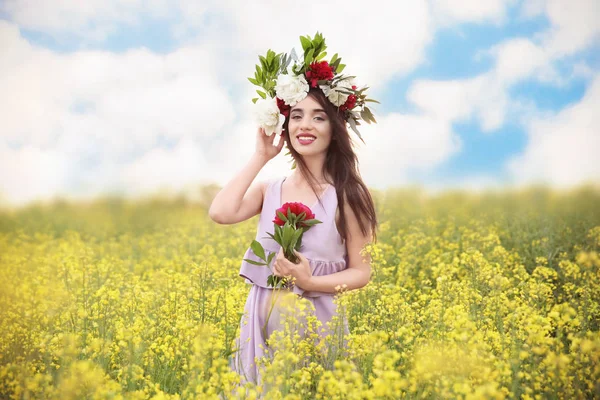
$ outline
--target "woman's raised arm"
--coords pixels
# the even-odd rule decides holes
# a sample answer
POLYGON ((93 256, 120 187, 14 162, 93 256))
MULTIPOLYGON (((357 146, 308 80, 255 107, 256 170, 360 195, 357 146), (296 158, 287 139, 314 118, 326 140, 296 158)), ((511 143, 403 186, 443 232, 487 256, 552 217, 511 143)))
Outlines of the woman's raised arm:
POLYGON ((284 140, 282 135, 277 146, 272 145, 276 135, 266 136, 262 128, 258 128, 256 150, 247 165, 229 182, 224 187, 215 197, 212 202, 208 212, 211 219, 220 224, 234 224, 248 219, 256 215, 261 211, 266 183, 264 182, 258 182, 250 186, 260 171, 266 164, 267 162, 278 154, 283 146, 284 140))

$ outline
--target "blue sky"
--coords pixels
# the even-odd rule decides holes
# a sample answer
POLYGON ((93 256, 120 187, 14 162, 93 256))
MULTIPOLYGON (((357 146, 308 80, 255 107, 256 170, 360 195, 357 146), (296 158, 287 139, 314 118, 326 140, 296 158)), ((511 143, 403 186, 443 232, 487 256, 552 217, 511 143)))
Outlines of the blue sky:
MULTIPOLYGON (((600 6, 596 0, 574 0, 566 10, 559 0, 492 0, 484 3, 467 0, 432 0, 402 5, 391 11, 383 0, 369 3, 370 8, 348 7, 341 10, 336 2, 324 2, 319 13, 309 20, 289 19, 289 15, 307 11, 294 3, 273 5, 260 1, 250 6, 239 1, 205 2, 156 0, 137 3, 123 1, 47 2, 34 8, 28 0, 13 0, 0 4, 0 39, 7 50, 1 57, 0 99, 4 133, 0 137, 0 194, 6 202, 20 203, 57 196, 90 197, 109 192, 140 196, 157 190, 184 191, 204 183, 226 184, 246 163, 254 146, 255 123, 250 99, 255 88, 247 80, 259 55, 272 48, 279 52, 300 47, 298 36, 323 31, 331 54, 338 52, 348 65, 346 70, 359 78, 382 103, 375 110, 379 123, 363 128, 367 145, 359 149, 362 175, 369 186, 381 188, 418 184, 434 191, 454 187, 480 189, 545 183, 558 188, 600 181, 600 166, 595 160, 600 148, 600 121, 593 110, 600 108, 600 6), (361 29, 351 34, 344 22, 360 18, 361 29), (286 20, 286 25, 275 34, 269 20, 286 20)), ((284 150, 261 171, 258 179, 269 179, 291 172, 284 150)))

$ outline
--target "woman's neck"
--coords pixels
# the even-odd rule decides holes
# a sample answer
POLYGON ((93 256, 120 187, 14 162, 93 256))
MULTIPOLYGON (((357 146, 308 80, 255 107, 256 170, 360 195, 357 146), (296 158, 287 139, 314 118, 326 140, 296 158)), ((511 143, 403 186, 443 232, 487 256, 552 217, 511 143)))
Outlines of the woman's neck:
MULTIPOLYGON (((296 169, 288 179, 292 181, 293 182, 295 186, 306 187, 306 188, 310 187, 309 183, 308 182, 298 169, 296 169)), ((320 185, 324 185, 329 183, 325 178, 323 174, 318 174, 320 175, 315 175, 316 182, 320 185)))

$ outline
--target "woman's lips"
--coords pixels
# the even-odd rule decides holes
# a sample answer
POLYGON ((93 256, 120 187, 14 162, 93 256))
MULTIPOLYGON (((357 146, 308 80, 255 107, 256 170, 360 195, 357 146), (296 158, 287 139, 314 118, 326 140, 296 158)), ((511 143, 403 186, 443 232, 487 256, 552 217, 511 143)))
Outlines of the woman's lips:
POLYGON ((317 138, 312 135, 298 135, 297 139, 300 144, 304 145, 308 145, 314 142, 316 139, 317 138))

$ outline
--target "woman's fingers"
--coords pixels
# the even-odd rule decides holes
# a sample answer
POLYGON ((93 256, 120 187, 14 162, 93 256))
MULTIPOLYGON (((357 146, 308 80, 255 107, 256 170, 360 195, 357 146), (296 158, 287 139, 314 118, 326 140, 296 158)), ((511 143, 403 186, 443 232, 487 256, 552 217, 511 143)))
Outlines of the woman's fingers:
POLYGON ((285 261, 276 261, 273 265, 273 269, 274 275, 282 277, 291 275, 291 269, 286 266, 285 261))
POLYGON ((276 258, 277 260, 281 260, 285 258, 285 256, 283 252, 283 248, 281 247, 278 253, 276 258))
POLYGON ((280 138, 277 147, 278 153, 281 150, 285 142, 285 139, 283 133, 280 136, 280 138))
POLYGON ((273 271, 275 276, 283 277, 281 276, 283 276, 281 264, 277 263, 274 263, 274 267, 273 271))

